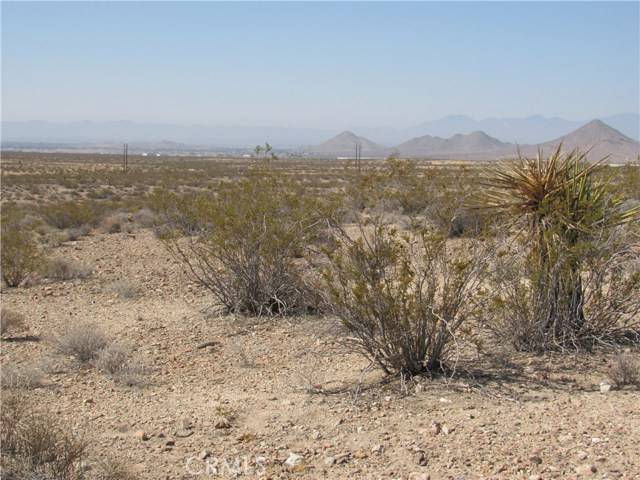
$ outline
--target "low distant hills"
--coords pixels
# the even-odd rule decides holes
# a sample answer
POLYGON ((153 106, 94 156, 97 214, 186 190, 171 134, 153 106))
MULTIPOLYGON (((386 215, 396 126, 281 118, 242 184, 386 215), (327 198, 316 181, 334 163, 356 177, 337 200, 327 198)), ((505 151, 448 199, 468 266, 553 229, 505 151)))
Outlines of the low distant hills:
POLYGON ((524 155, 535 155, 539 149, 547 153, 562 143, 564 150, 570 150, 576 148, 589 151, 588 158, 593 161, 607 157, 610 163, 622 163, 636 160, 640 154, 640 143, 632 139, 599 120, 594 120, 561 137, 535 145, 529 144, 517 145, 513 143, 503 142, 481 131, 477 131, 467 134, 456 134, 448 138, 426 135, 413 138, 394 147, 381 146, 368 139, 348 131, 340 134, 318 145, 304 148, 304 153, 310 156, 329 157, 354 156, 356 143, 362 145, 362 156, 383 157, 393 153, 401 157, 414 158, 427 158, 481 160, 491 160, 512 157, 517 154, 518 148, 524 155))
POLYGON ((132 152, 160 152, 170 154, 233 154, 250 155, 256 145, 269 142, 280 155, 304 155, 321 158, 353 157, 357 143, 362 146, 362 157, 383 158, 393 153, 409 158, 431 158, 479 160, 489 160, 515 156, 517 149, 528 155, 534 155, 539 148, 547 152, 562 141, 565 148, 591 149, 589 157, 596 160, 609 154, 609 161, 619 163, 636 160, 640 152, 640 115, 633 113, 615 115, 587 122, 579 122, 540 116, 521 118, 494 118, 479 120, 466 116, 450 116, 405 129, 355 127, 340 133, 333 129, 319 129, 280 127, 237 127, 229 126, 213 127, 194 125, 150 124, 131 122, 85 122, 55 123, 39 121, 20 122, 2 121, 1 135, 2 149, 46 151, 120 152, 124 143, 129 143, 132 152))
POLYGON ((314 156, 349 157, 354 157, 356 145, 360 145, 361 149, 361 155, 364 157, 384 157, 393 153, 390 148, 379 145, 368 139, 357 135, 349 131, 345 131, 316 146, 305 147, 302 149, 304 153, 314 156))

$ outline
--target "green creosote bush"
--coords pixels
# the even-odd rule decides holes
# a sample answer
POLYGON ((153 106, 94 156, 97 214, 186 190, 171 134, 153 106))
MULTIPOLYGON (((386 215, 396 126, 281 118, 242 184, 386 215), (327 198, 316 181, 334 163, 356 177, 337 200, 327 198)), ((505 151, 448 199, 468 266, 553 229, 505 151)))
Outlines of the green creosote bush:
POLYGON ((326 223, 324 219, 332 216, 330 202, 322 202, 306 194, 303 187, 271 170, 268 166, 261 166, 252 170, 244 177, 233 183, 221 185, 217 194, 203 194, 181 199, 173 194, 155 198, 155 204, 166 206, 160 210, 166 221, 164 240, 170 252, 185 264, 196 278, 211 291, 218 302, 229 312, 251 315, 282 315, 313 312, 317 307, 317 297, 305 274, 305 258, 309 252, 309 247, 317 238, 326 223), (190 227, 185 230, 185 221, 190 227))
POLYGON ((1 230, 1 247, 0 258, 2 278, 7 285, 11 287, 18 286, 31 275, 37 272, 41 265, 43 260, 42 253, 38 244, 32 231, 21 227, 18 223, 14 215, 8 214, 3 216, 1 230))
POLYGON ((474 314, 474 297, 483 280, 487 255, 483 246, 472 240, 463 247, 453 250, 442 235, 424 230, 402 233, 386 224, 379 217, 360 224, 359 233, 350 235, 343 230, 337 229, 337 247, 332 251, 328 251, 329 263, 323 274, 330 309, 344 324, 352 336, 351 345, 387 373, 400 372, 411 375, 426 373, 442 373, 455 355, 458 339, 457 335, 474 314))

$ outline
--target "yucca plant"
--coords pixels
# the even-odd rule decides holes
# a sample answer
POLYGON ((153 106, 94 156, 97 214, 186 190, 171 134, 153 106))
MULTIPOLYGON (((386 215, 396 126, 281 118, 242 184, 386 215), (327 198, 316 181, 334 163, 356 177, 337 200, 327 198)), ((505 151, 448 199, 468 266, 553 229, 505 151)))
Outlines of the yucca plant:
POLYGON ((520 156, 517 161, 492 169, 485 183, 483 206, 506 212, 517 218, 525 220, 523 229, 529 248, 529 272, 534 272, 528 280, 535 287, 539 302, 546 305, 537 311, 545 313, 534 320, 542 339, 535 348, 547 348, 551 344, 563 346, 576 340, 585 330, 585 294, 582 277, 586 258, 595 251, 592 247, 594 239, 601 238, 615 227, 626 223, 636 217, 638 209, 623 209, 621 199, 609 194, 606 181, 597 179, 595 174, 605 159, 590 165, 586 160, 586 154, 576 150, 564 154, 561 145, 545 159, 540 151, 535 159, 520 156))

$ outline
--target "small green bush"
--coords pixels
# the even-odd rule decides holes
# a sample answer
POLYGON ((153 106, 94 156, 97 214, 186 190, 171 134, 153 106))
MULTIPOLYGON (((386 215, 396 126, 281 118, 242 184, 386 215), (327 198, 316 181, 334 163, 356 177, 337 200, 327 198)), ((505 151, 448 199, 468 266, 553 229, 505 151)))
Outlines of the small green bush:
POLYGON ((199 281, 211 291, 217 300, 227 311, 255 315, 278 315, 309 311, 316 308, 313 291, 305 278, 303 268, 308 246, 316 239, 323 225, 322 219, 328 215, 322 204, 305 193, 302 187, 268 170, 261 169, 232 184, 222 186, 217 195, 202 194, 177 203, 178 209, 164 208, 164 216, 169 228, 163 235, 169 251, 186 264, 199 281), (182 238, 185 233, 190 236, 182 238))
POLYGON ((48 224, 59 229, 64 229, 79 228, 88 225, 94 227, 98 225, 104 214, 105 206, 97 202, 85 201, 67 201, 65 202, 55 203, 43 206, 41 209, 41 215, 48 224))
POLYGON ((42 256, 40 250, 32 232, 28 230, 20 228, 14 220, 8 218, 2 220, 1 235, 1 251, 0 255, 1 261, 2 278, 7 285, 11 287, 15 287, 19 285, 30 275, 37 272, 42 263, 42 256))

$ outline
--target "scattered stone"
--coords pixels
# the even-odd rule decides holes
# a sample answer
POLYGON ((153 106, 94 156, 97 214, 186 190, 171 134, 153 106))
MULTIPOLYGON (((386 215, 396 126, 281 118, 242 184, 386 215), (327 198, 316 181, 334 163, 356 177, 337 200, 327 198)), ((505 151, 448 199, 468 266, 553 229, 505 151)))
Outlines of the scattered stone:
POLYGON ((607 393, 611 391, 612 389, 612 385, 608 382, 601 382, 599 386, 600 392, 603 393, 607 393))
POLYGON ((134 437, 142 441, 146 441, 149 440, 149 436, 143 430, 139 430, 134 433, 134 437))
POLYGON ((196 347, 199 349, 204 349, 204 348, 216 346, 216 342, 214 341, 209 341, 201 343, 196 347))
POLYGON ((427 466, 428 461, 426 453, 423 451, 418 451, 415 456, 415 463, 420 466, 427 466))
POLYGON ((364 459, 368 458, 368 455, 366 451, 362 450, 358 450, 354 452, 352 456, 357 459, 364 459))
POLYGON ((214 427, 214 428, 219 429, 228 429, 232 426, 230 421, 226 418, 222 417, 215 422, 214 427))
POLYGON ((535 465, 539 465, 542 464, 542 460, 540 456, 534 455, 529 458, 530 462, 535 465))
POLYGON ((186 438, 192 435, 193 435, 194 432, 190 430, 177 430, 179 431, 175 432, 175 436, 181 438, 186 438))
POLYGON ((442 430, 442 425, 438 422, 433 422, 431 425, 431 431, 434 435, 438 435, 442 430))
POLYGON ((375 454, 382 454, 384 450, 384 449, 383 445, 379 444, 377 445, 376 445, 371 448, 371 452, 375 454))
POLYGON ((304 459, 302 456, 291 452, 287 458, 284 463, 285 467, 291 472, 301 472, 305 469, 304 459))
POLYGON ((453 431, 456 429, 454 427, 450 427, 446 425, 445 424, 442 428, 442 432, 446 435, 447 435, 454 432, 453 431))
POLYGON ((175 440, 173 439, 169 439, 165 441, 165 446, 171 447, 175 446, 175 440))
POLYGON ((204 460, 210 457, 212 453, 205 449, 200 452, 199 457, 202 460, 204 460))
POLYGON ((588 464, 584 464, 575 468, 575 472, 579 475, 585 477, 594 475, 597 471, 597 469, 594 465, 588 464))
POLYGON ((582 461, 588 458, 588 453, 584 451, 578 451, 577 454, 577 459, 581 461, 582 461))
POLYGON ((542 479, 541 475, 537 474, 533 474, 529 476, 529 480, 542 480, 542 479))
POLYGON ((333 466, 336 462, 336 458, 332 456, 331 456, 324 458, 324 465, 327 466, 333 466))
POLYGON ((93 404, 94 402, 95 401, 91 398, 88 398, 83 401, 84 404, 93 404))

